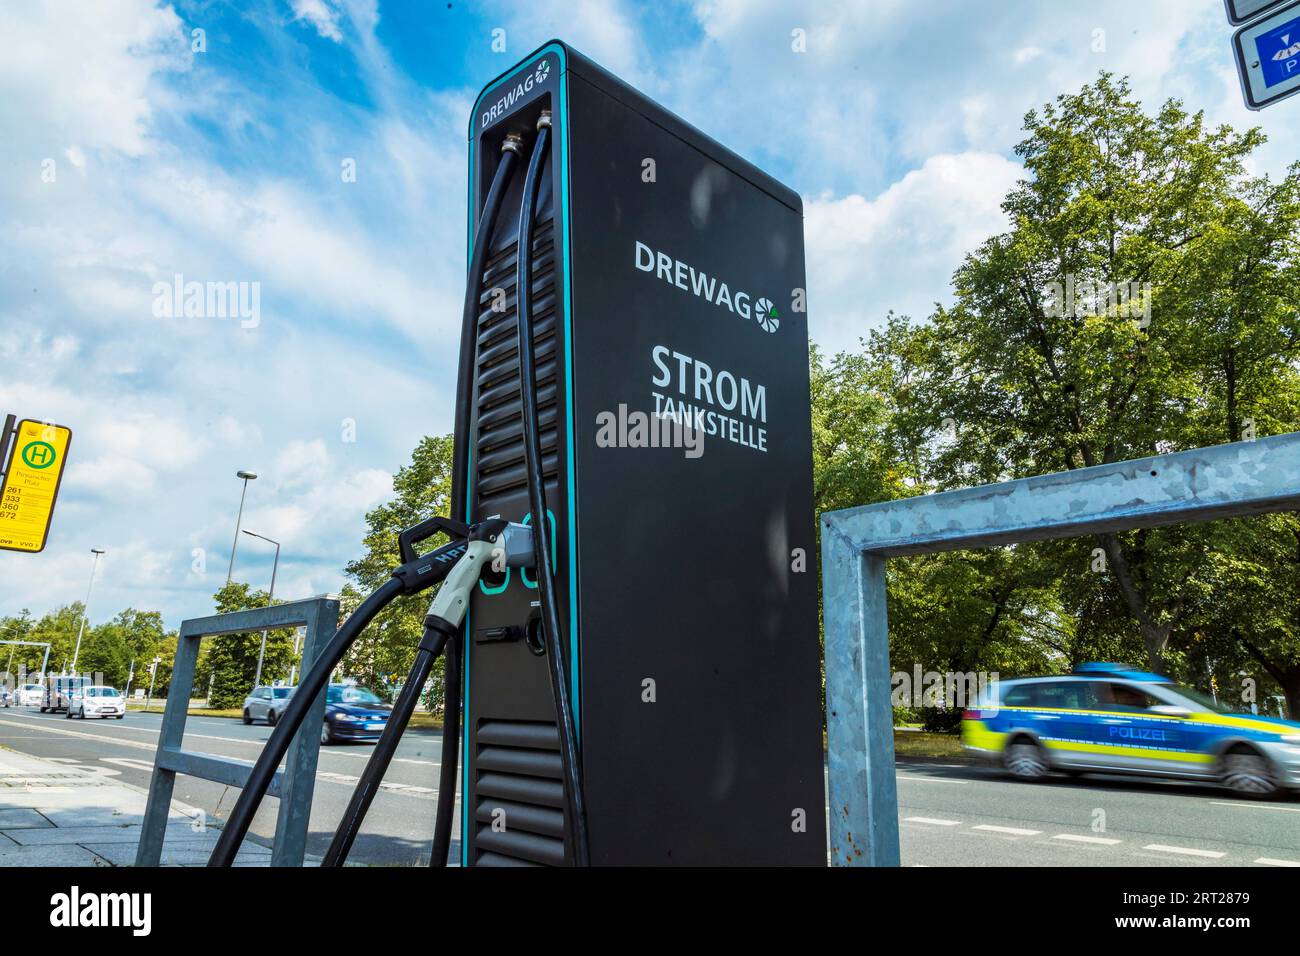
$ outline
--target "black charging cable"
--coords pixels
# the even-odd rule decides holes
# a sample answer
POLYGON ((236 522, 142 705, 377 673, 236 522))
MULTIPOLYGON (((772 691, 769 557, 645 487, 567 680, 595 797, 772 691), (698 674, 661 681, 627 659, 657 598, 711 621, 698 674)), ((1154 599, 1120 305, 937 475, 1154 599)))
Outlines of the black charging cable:
MULTIPOLYGON (((467 272, 466 294, 464 299, 453 426, 453 466, 450 513, 458 519, 468 519, 467 488, 468 452, 472 427, 472 401, 483 278, 501 206, 523 148, 521 136, 509 133, 503 141, 500 161, 489 188, 476 232, 467 272)), ((461 657, 464 652, 464 632, 446 643, 444 665, 444 712, 438 792, 433 843, 429 866, 446 866, 449 858, 460 752, 461 657)))
MULTIPOLYGON (((427 568, 413 554, 413 543, 439 530, 451 532, 454 521, 431 519, 402 533, 403 565, 394 571, 394 577, 366 599, 333 636, 302 680, 254 765, 211 854, 208 866, 230 867, 278 766, 314 699, 348 649, 376 614, 401 593, 416 593, 443 579, 452 567, 447 558, 465 542, 454 542, 433 553, 444 558, 427 568)), ((453 441, 453 458, 458 474, 453 476, 452 515, 465 514, 464 462, 468 443, 472 381, 482 277, 498 215, 523 144, 519 136, 508 135, 502 147, 502 157, 493 178, 475 236, 464 305, 453 441)), ((455 720, 444 720, 442 762, 431 865, 445 865, 450 846, 459 746, 459 647, 454 648, 456 667, 446 666, 448 714, 455 700, 455 720)))
POLYGON ((495 553, 501 554, 502 567, 521 566, 531 560, 533 529, 499 519, 487 519, 470 527, 465 548, 441 585, 424 620, 423 632, 414 663, 381 735, 361 775, 339 825, 323 859, 322 866, 331 867, 343 865, 404 733, 434 662, 451 640, 458 635, 469 605, 470 595, 495 553))
POLYGON ((529 503, 534 525, 533 543, 543 631, 548 658, 551 687, 556 713, 567 809, 573 838, 573 862, 580 867, 590 863, 585 802, 582 783, 580 755, 569 693, 550 544, 537 394, 532 319, 532 245, 537 196, 549 142, 551 120, 549 111, 544 111, 538 123, 538 135, 532 150, 524 184, 518 232, 517 281, 517 318, 520 388, 529 503))
POLYGON ((320 652, 310 668, 305 672, 253 767, 219 836, 208 862, 209 867, 230 867, 256 812, 295 734, 335 668, 353 642, 376 615, 405 590, 402 581, 395 576, 370 595, 349 617, 320 652))

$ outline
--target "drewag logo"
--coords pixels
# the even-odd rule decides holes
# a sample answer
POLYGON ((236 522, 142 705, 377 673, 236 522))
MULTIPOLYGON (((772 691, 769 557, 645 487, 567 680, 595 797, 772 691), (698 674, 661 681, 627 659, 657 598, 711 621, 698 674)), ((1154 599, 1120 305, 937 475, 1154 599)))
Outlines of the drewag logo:
POLYGON ((634 262, 637 270, 648 273, 682 290, 690 293, 747 320, 753 319, 762 330, 774 334, 780 326, 780 314, 772 301, 764 296, 755 300, 745 291, 731 288, 727 283, 661 251, 656 251, 644 242, 635 239, 634 262))
POLYGON ((494 103, 487 107, 481 115, 481 130, 502 116, 513 106, 519 102, 537 86, 545 82, 549 76, 550 68, 549 62, 544 59, 538 65, 533 73, 529 74, 507 91, 494 103))

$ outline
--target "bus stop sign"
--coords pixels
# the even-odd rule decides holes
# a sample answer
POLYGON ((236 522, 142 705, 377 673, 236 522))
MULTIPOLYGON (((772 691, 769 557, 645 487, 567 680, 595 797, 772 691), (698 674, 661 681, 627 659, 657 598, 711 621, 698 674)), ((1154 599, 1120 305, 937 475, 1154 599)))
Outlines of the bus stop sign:
POLYGON ((71 438, 71 430, 63 426, 24 419, 18 423, 12 444, 12 454, 0 488, 0 549, 34 553, 42 551, 45 545, 71 438))

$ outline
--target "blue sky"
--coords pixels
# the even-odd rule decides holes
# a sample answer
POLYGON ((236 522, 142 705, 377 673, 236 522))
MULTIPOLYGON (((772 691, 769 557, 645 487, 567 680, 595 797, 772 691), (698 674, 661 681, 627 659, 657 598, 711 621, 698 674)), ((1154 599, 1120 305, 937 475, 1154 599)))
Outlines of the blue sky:
MULTIPOLYGON (((562 38, 795 188, 805 197, 811 331, 824 348, 848 348, 891 309, 920 316, 947 297, 948 280, 964 252, 1005 225, 997 204, 1021 172, 1013 153, 1023 113, 1107 70, 1131 76, 1136 93, 1151 106, 1175 95, 1216 122, 1263 126, 1271 141, 1256 157, 1257 171, 1275 173, 1300 155, 1299 99, 1257 115, 1243 109, 1220 0, 791 3, 739 0, 638 4, 609 0, 537 0, 531 3, 377 3, 372 0, 268 0, 239 4, 110 0, 80 6, 76 19, 50 4, 7 4, 0 12, 0 389, 0 410, 71 425, 75 437, 48 548, 37 556, 0 552, 0 614, 45 610, 83 596, 93 547, 105 548, 90 615, 97 623, 125 606, 162 610, 169 624, 211 610, 211 594, 224 580, 239 493, 236 469, 253 469, 244 526, 284 542, 276 596, 292 598, 336 590, 359 546, 365 511, 391 495, 391 477, 421 436, 448 431, 464 257, 466 120, 478 88, 548 38, 562 38), (260 321, 156 315, 154 286, 179 274, 192 281, 259 284, 260 321), (804 30, 806 52, 792 50, 793 30, 804 30), (506 52, 493 52, 494 30, 504 31, 506 52)), ((235 575, 263 587, 269 582, 271 547, 245 537, 235 575)))

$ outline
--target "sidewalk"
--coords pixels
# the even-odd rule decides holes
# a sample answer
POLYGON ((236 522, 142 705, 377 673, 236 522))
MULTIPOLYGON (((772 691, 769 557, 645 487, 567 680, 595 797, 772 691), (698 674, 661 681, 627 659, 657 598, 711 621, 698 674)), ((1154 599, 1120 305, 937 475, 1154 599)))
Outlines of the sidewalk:
MULTIPOLYGON (((133 866, 146 802, 146 793, 108 777, 0 748, 0 867, 133 866)), ((161 860, 163 866, 205 866, 219 831, 200 826, 201 814, 173 800, 161 860)), ((270 849, 247 841, 237 856, 236 866, 270 866, 270 849)))

